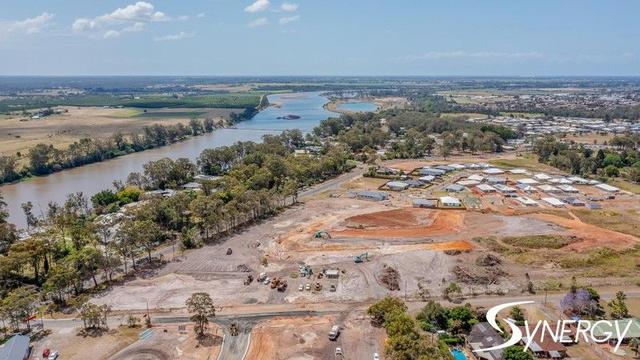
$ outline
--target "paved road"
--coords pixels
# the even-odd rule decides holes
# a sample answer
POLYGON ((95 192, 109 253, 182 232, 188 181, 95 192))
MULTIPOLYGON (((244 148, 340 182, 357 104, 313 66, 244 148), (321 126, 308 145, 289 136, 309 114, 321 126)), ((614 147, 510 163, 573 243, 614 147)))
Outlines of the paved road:
POLYGON ((311 187, 300 192, 298 197, 301 200, 315 196, 323 192, 330 190, 334 190, 339 189, 341 185, 363 175, 366 169, 365 169, 364 165, 359 165, 351 171, 347 173, 341 175, 337 177, 326 181, 317 185, 311 187))

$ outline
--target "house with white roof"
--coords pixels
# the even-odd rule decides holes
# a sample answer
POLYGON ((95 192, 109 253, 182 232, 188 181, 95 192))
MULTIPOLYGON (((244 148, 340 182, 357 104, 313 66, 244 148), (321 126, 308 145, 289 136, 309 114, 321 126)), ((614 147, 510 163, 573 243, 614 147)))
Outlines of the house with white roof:
POLYGON ((606 192, 613 193, 615 193, 619 191, 619 188, 607 184, 601 183, 603 184, 599 184, 595 185, 595 187, 606 192))
POLYGON ((536 185, 540 183, 537 180, 529 178, 525 178, 515 181, 519 184, 528 185, 536 185))
POLYGON ((542 186, 538 186, 538 189, 544 192, 551 193, 559 193, 560 191, 560 189, 554 186, 550 185, 540 185, 542 186))
POLYGON ((543 201, 555 207, 564 207, 566 204, 562 201, 556 198, 550 197, 546 197, 541 199, 543 200, 543 201))
POLYGON ((520 168, 513 168, 515 169, 511 169, 508 171, 512 174, 517 174, 524 175, 528 174, 528 171, 524 169, 520 168))
POLYGON ((539 181, 547 181, 551 179, 552 177, 544 173, 538 173, 533 176, 533 178, 539 181))
POLYGON ((439 198, 439 200, 442 207, 451 208, 458 208, 462 207, 462 203, 460 199, 454 197, 448 196, 444 196, 439 198))
POLYGON ((538 202, 530 198, 526 197, 516 197, 515 200, 519 202, 523 205, 528 206, 538 206, 538 202))
POLYGON ((563 192, 568 193, 578 193, 578 189, 570 185, 560 185, 557 187, 563 191, 563 192))
POLYGON ((490 175, 494 175, 503 174, 504 172, 503 170, 496 168, 489 168, 484 170, 483 169, 483 173, 490 175))

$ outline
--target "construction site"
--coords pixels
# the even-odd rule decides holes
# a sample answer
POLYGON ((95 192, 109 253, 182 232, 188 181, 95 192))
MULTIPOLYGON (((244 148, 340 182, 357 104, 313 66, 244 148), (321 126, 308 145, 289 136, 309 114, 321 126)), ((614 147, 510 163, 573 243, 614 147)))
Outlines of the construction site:
MULTIPOLYGON (((474 173, 455 174, 427 187, 387 193, 382 199, 363 199, 353 194, 378 191, 384 180, 363 177, 361 169, 356 171, 322 191, 310 191, 301 195, 301 201, 275 217, 237 233, 218 243, 208 245, 180 256, 173 253, 168 264, 149 276, 130 281, 96 297, 93 302, 108 305, 117 313, 142 313, 149 309, 159 316, 186 316, 185 301, 193 292, 207 292, 220 309, 220 325, 229 336, 229 323, 238 319, 241 330, 237 346, 221 345, 223 359, 333 359, 336 347, 350 354, 349 359, 371 359, 372 354, 384 352, 384 334, 381 329, 372 327, 365 314, 366 306, 387 295, 397 296, 416 306, 429 299, 441 300, 444 289, 454 282, 461 287, 460 298, 499 301, 502 296, 515 296, 542 288, 550 280, 567 284, 575 276, 595 287, 632 286, 639 280, 637 257, 640 250, 636 219, 640 206, 637 195, 622 190, 600 202, 601 208, 538 206, 526 206, 501 193, 483 193, 471 190, 456 194, 466 206, 460 208, 425 208, 414 204, 415 197, 434 198, 446 193, 444 187, 474 173), (341 328, 338 345, 326 338, 333 325, 341 328)), ((582 197, 604 196, 588 185, 576 185, 582 197)), ((526 197, 538 199, 547 195, 523 193, 526 197)))

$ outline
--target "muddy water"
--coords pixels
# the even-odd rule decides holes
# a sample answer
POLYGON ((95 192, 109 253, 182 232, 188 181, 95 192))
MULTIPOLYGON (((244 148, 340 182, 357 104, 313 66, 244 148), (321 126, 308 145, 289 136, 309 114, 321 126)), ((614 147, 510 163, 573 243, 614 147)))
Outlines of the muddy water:
POLYGON ((113 180, 124 180, 130 172, 141 171, 144 163, 165 157, 176 158, 183 157, 195 159, 204 149, 230 145, 238 141, 259 141, 264 134, 276 134, 283 130, 296 128, 308 132, 321 121, 335 115, 322 107, 328 100, 319 93, 294 93, 269 96, 269 101, 276 105, 263 110, 252 119, 238 124, 233 129, 222 129, 172 145, 128 155, 107 161, 88 165, 55 173, 48 176, 35 178, 13 184, 0 186, 1 191, 8 206, 11 221, 19 227, 26 227, 25 218, 21 209, 21 204, 30 200, 34 205, 34 214, 38 216, 45 212, 50 201, 63 202, 67 194, 80 191, 89 196, 101 190, 111 188, 113 180), (300 119, 290 120, 281 118, 289 115, 299 115, 300 119))

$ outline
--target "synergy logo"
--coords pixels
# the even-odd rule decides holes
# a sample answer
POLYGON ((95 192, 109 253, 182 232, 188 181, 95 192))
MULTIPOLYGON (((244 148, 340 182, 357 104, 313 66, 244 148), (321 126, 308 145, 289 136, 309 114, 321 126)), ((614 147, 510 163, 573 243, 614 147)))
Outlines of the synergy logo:
MULTIPOLYGON (((553 341, 559 343, 576 343, 580 340, 596 343, 604 343, 609 341, 615 339, 616 343, 613 351, 617 352, 621 344, 633 323, 632 321, 605 320, 590 321, 592 320, 558 320, 554 325, 546 320, 537 321, 533 327, 526 320, 524 325, 525 333, 518 327, 513 319, 508 318, 504 319, 510 328, 511 332, 511 337, 505 343, 492 347, 474 350, 474 352, 490 351, 508 348, 519 343, 524 339, 524 351, 527 351, 531 344, 536 338, 544 340, 545 336, 550 336, 553 341), (597 337, 594 333, 598 327, 608 330, 598 332, 600 333, 597 337), (575 326, 575 330, 570 329, 575 326)), ((498 326, 496 319, 499 312, 512 307, 522 305, 532 304, 535 301, 523 301, 502 304, 491 308, 486 314, 487 322, 497 331, 503 334, 503 330, 498 326)))

